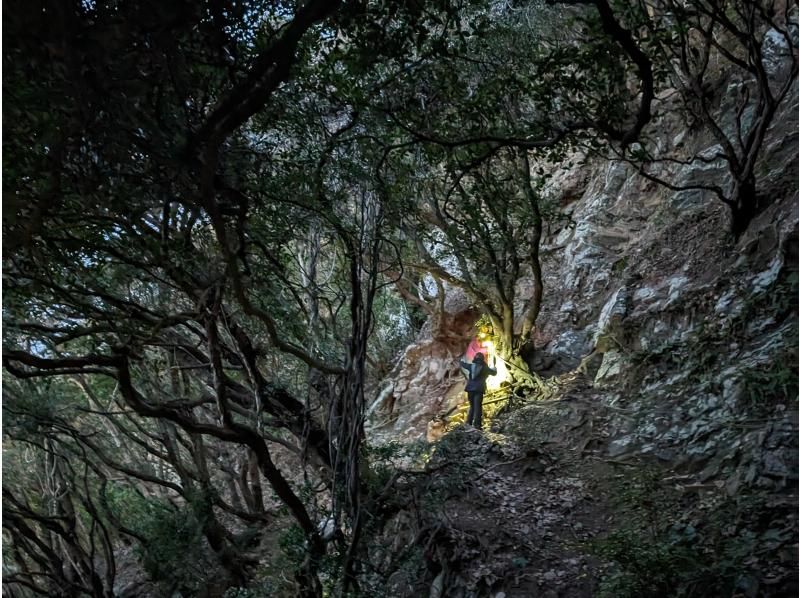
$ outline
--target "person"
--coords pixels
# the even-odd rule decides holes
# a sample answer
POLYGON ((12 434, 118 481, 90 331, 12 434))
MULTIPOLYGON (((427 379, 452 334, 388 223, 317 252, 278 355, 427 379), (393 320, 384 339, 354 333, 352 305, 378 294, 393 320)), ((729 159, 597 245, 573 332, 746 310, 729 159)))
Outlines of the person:
POLYGON ((460 364, 461 368, 468 372, 468 379, 464 390, 468 393, 469 405, 469 409, 466 423, 478 429, 481 429, 482 421, 482 402, 486 387, 486 378, 491 375, 497 375, 497 369, 488 366, 485 362, 483 353, 479 352, 474 355, 473 360, 471 364, 461 359, 460 364))

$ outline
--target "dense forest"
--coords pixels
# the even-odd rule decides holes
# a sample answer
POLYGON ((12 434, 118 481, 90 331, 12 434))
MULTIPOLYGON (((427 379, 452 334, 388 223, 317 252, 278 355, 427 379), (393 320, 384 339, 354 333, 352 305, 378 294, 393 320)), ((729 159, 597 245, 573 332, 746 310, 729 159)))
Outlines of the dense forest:
POLYGON ((9 596, 493 596, 786 596, 797 592, 797 3, 787 0, 271 1, 253 0, 9 0, 3 4, 3 593, 9 596), (466 403, 459 360, 474 336, 499 370, 484 398, 484 430, 464 425, 466 403))

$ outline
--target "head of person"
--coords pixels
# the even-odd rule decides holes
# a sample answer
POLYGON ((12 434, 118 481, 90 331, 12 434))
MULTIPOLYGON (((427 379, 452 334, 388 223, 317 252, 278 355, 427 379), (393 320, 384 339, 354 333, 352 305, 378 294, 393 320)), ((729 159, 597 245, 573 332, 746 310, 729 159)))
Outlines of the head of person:
POLYGON ((473 362, 478 363, 484 363, 484 355, 480 352, 478 352, 474 354, 473 362))

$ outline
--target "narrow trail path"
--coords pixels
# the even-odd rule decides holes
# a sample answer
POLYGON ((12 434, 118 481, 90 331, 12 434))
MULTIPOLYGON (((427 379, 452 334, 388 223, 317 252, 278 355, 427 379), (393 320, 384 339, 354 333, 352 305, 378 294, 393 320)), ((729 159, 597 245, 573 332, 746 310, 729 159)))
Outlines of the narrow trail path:
MULTIPOLYGON (((460 425, 451 431, 441 449, 445 459, 459 459, 466 479, 445 489, 438 510, 430 516, 438 518, 433 535, 429 538, 426 557, 440 568, 430 591, 430 597, 557 598, 578 598, 595 596, 603 565, 591 555, 590 544, 593 538, 603 537, 615 524, 614 509, 610 502, 609 483, 617 474, 616 467, 595 457, 585 449, 591 439, 591 425, 587 425, 590 406, 585 400, 568 400, 555 401, 550 405, 529 405, 497 420, 492 431, 480 432, 460 425)), ((445 477, 438 481, 439 486, 448 483, 445 477)))
MULTIPOLYGON (((550 400, 522 399, 501 413, 491 413, 488 430, 479 431, 451 421, 438 441, 423 451, 424 472, 418 472, 398 500, 403 506, 386 531, 408 560, 395 559, 385 596, 425 598, 609 598, 682 595, 703 596, 778 597, 797 595, 797 484, 750 486, 742 491, 728 483, 755 475, 778 446, 791 446, 792 439, 783 437, 797 425, 779 419, 760 435, 755 460, 733 453, 724 471, 718 458, 698 458, 697 445, 707 440, 703 435, 671 452, 623 442, 630 424, 641 424, 642 410, 602 395, 605 391, 578 377, 556 382, 550 400)), ((771 482, 765 472, 755 482, 771 482)))

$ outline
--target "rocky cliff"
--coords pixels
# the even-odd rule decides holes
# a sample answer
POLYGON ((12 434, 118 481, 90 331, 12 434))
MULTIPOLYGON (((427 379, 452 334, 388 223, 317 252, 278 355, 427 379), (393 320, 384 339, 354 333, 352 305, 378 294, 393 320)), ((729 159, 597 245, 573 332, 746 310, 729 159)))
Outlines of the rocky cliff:
MULTIPOLYGON (((589 376, 591 390, 613 414, 604 448, 610 458, 645 454, 696 471, 735 492, 743 484, 769 488, 794 486, 797 478, 797 382, 798 109, 796 89, 784 103, 769 132, 760 158, 758 187, 769 205, 738 240, 729 233, 727 206, 699 190, 675 191, 641 177, 632 165, 611 158, 576 156, 555 170, 547 188, 548 197, 558 208, 559 218, 553 219, 543 246, 546 297, 535 334, 536 350, 529 364, 543 378, 580 373, 589 376)), ((461 380, 455 361, 470 337, 477 314, 459 293, 451 291, 447 301, 447 322, 434 335, 430 325, 407 351, 371 409, 372 438, 423 439, 439 415, 461 402, 461 380)), ((666 92, 660 100, 657 142, 664 156, 674 161, 657 164, 656 174, 680 186, 692 183, 727 184, 728 174, 720 161, 688 160, 692 156, 713 156, 717 149, 709 132, 681 121, 666 92)), ((720 95, 720 115, 731 109, 726 103, 739 82, 722 80, 726 91, 720 95)), ((522 300, 530 283, 522 280, 522 300)))
MULTIPOLYGON (((798 373, 798 98, 796 87, 778 112, 760 154, 758 186, 765 208, 738 239, 731 234, 729 208, 705 191, 671 189, 642 177, 631 164, 605 156, 574 155, 554 169, 545 193, 555 210, 543 241, 544 301, 527 362, 540 378, 541 392, 511 401, 508 409, 489 408, 490 430, 481 435, 462 426, 465 397, 457 360, 473 333, 479 313, 458 290, 448 288, 443 318, 428 324, 405 353, 370 408, 368 434, 371 443, 427 441, 433 474, 413 492, 428 501, 401 511, 391 528, 415 530, 392 538, 399 547, 425 540, 424 564, 400 570, 390 578, 393 595, 411 596, 430 589, 430 596, 548 596, 732 595, 749 597, 794 595, 797 591, 798 373)), ((677 186, 729 184, 729 175, 722 162, 711 159, 720 150, 709 131, 682 121, 668 92, 659 97, 656 143, 666 159, 649 171, 677 186)), ((733 127, 731 101, 741 83, 722 76, 718 108, 721 122, 733 127)), ((531 280, 519 281, 520 301, 531 295, 531 280)), ((780 60, 780 53, 763 49, 766 59, 780 60)))

